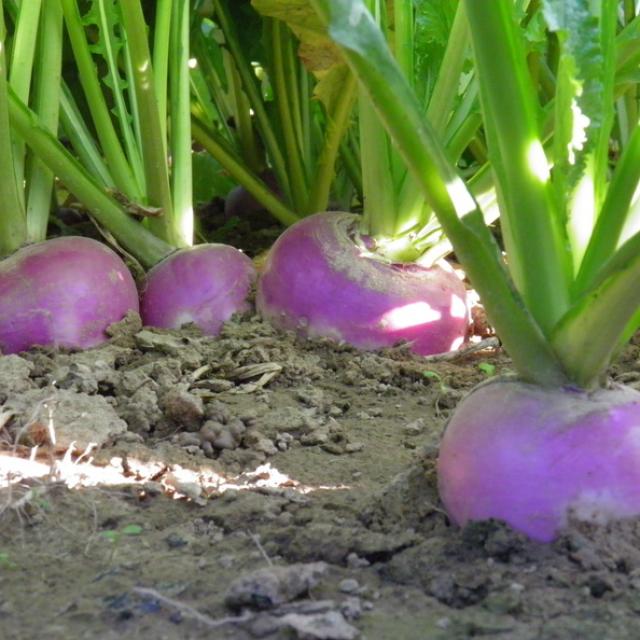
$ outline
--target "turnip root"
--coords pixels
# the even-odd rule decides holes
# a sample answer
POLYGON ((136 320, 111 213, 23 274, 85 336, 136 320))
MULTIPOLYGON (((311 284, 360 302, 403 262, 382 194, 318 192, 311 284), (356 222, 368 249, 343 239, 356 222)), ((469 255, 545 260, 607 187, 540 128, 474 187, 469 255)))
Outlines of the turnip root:
POLYGON ((24 247, 0 262, 0 347, 5 354, 14 353, 39 345, 84 348, 92 347, 106 340, 105 329, 111 324, 122 319, 129 310, 138 311, 138 295, 134 281, 124 262, 109 247, 89 238, 69 236, 54 239, 24 247))
POLYGON ((339 212, 326 212, 313 215, 293 225, 282 234, 269 252, 257 288, 256 305, 261 315, 279 328, 295 330, 303 335, 329 337, 367 350, 391 346, 402 341, 409 341, 412 351, 422 355, 448 351, 462 343, 468 323, 465 286, 453 271, 437 266, 427 268, 414 264, 392 264, 377 258, 365 248, 366 240, 358 237, 356 215, 339 212))
POLYGON ((141 313, 143 322, 147 325, 164 328, 178 328, 184 324, 193 323, 200 327, 206 334, 217 335, 223 323, 234 314, 249 310, 248 296, 255 278, 255 270, 251 260, 235 248, 221 244, 204 244, 175 252, 153 267, 148 273, 141 291, 141 313))
POLYGON ((536 541, 551 541, 566 526, 571 518, 599 523, 640 515, 640 393, 629 388, 620 387, 588 393, 571 389, 547 389, 517 381, 497 380, 476 388, 460 404, 447 426, 441 447, 438 468, 440 494, 447 511, 455 523, 463 525, 470 521, 493 518, 503 520, 536 541))

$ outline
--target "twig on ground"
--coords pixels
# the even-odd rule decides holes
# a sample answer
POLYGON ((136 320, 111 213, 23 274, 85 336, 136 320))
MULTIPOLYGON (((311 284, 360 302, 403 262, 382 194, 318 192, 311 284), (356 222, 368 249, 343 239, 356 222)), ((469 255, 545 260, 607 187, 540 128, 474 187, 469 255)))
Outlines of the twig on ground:
POLYGON ((248 535, 256 546, 263 557, 269 566, 273 566, 273 562, 262 545, 258 536, 250 531, 246 531, 248 535))
POLYGON ((493 337, 484 339, 477 343, 471 344, 461 349, 433 355, 423 357, 423 359, 428 362, 449 362, 461 359, 473 353, 487 349, 496 349, 500 347, 500 343, 497 337, 493 337))
POLYGON ((248 611, 239 616, 232 616, 216 619, 210 617, 202 613, 190 606, 163 595, 154 589, 142 587, 134 587, 133 590, 137 594, 156 599, 161 603, 174 608, 184 616, 191 618, 209 628, 218 628, 230 624, 238 624, 246 622, 253 618, 255 615, 248 611))

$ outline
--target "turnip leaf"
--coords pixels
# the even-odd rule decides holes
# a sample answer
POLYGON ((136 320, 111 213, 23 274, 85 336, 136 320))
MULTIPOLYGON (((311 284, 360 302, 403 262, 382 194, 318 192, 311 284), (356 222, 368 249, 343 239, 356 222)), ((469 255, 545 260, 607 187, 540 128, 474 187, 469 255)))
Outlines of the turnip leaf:
POLYGON ((615 58, 614 42, 615 36, 615 3, 610 0, 595 5, 588 0, 543 0, 543 12, 550 31, 556 35, 560 52, 557 75, 555 110, 553 181, 572 246, 574 269, 578 269, 596 221, 597 213, 604 197, 606 186, 609 134, 613 119, 613 85, 615 58))
POLYGON ((102 57, 104 64, 104 74, 101 80, 103 85, 110 89, 112 101, 114 105, 111 111, 117 120, 119 133, 124 146, 129 163, 140 185, 144 185, 144 175, 139 150, 139 143, 131 127, 136 119, 132 110, 135 106, 135 96, 127 78, 123 76, 120 67, 126 48, 126 44, 121 31, 122 18, 120 14, 119 4, 111 0, 93 0, 90 9, 81 19, 85 28, 95 28, 96 40, 88 47, 92 54, 102 57), (125 100, 128 95, 129 103, 125 100))
POLYGON ((337 98, 341 91, 341 82, 345 80, 346 66, 338 48, 328 36, 326 28, 322 24, 312 7, 309 0, 252 0, 252 6, 261 14, 286 23, 300 41, 298 54, 307 69, 314 74, 318 82, 314 88, 314 95, 320 99, 329 113, 334 110, 337 98))

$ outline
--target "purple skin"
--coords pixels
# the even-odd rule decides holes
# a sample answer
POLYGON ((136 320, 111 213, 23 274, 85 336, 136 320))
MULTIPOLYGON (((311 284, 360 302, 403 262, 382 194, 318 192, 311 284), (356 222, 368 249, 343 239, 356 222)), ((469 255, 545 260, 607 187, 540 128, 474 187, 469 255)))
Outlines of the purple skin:
POLYGON ((640 392, 624 387, 587 393, 568 389, 547 389, 517 381, 497 380, 476 388, 460 404, 447 426, 441 446, 438 467, 440 495, 447 511, 454 522, 462 526, 471 521, 493 518, 502 520, 534 540, 548 543, 573 519, 603 524, 607 522, 640 514, 640 392))
POLYGON ((129 310, 138 311, 139 307, 137 290, 131 274, 119 256, 106 246, 89 238, 69 236, 57 238, 25 247, 0 262, 0 347, 5 354, 20 352, 35 345, 58 346, 83 349, 95 346, 108 339, 105 330, 109 325, 122 319, 129 310))
POLYGON ((141 313, 143 322, 150 326, 165 328, 177 328, 188 323, 195 323, 204 333, 214 336, 218 334, 223 323, 235 313, 248 311, 250 307, 247 298, 256 276, 252 261, 245 255, 231 246, 220 244, 204 244, 175 252, 153 267, 148 273, 141 294, 141 313))
POLYGON ((407 340, 415 353, 423 355, 449 351, 457 347, 463 340, 468 323, 465 286, 454 273, 437 266, 427 268, 412 264, 390 264, 368 256, 354 241, 358 217, 350 213, 325 212, 310 216, 288 228, 273 245, 258 282, 256 304, 261 315, 279 328, 294 330, 303 335, 329 337, 366 350, 388 347, 407 340))

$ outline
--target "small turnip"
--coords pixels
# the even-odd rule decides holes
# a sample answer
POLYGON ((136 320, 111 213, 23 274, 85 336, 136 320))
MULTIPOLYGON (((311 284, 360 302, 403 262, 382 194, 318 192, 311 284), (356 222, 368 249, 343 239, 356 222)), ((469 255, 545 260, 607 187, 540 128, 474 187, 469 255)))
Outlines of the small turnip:
POLYGON ((569 388, 544 388, 516 381, 496 380, 476 388, 459 405, 447 426, 440 450, 438 469, 440 494, 449 516, 460 526, 470 521, 493 518, 502 520, 535 540, 550 541, 566 526, 571 518, 599 523, 640 515, 640 393, 624 386, 589 393, 569 388))
POLYGON ((366 248, 366 240, 358 236, 357 215, 340 212, 325 212, 310 216, 288 228, 279 238, 269 252, 257 286, 256 306, 261 315, 279 328, 295 330, 303 335, 329 337, 367 350, 391 346, 402 341, 408 341, 415 353, 424 355, 452 350, 462 342, 468 323, 465 286, 452 270, 437 266, 428 268, 413 264, 393 264, 378 258, 366 248))
POLYGON ((188 323, 194 323, 208 335, 217 335, 223 323, 231 318, 233 314, 247 311, 250 307, 247 299, 255 278, 255 271, 252 261, 245 255, 231 246, 220 244, 205 244, 177 251, 166 258, 152 268, 147 275, 141 291, 141 314, 143 322, 147 325, 164 328, 177 328, 188 323))
POLYGON ((119 256, 106 246, 89 238, 70 236, 57 238, 24 247, 0 262, 0 347, 5 354, 14 353, 39 345, 84 348, 92 347, 106 340, 105 329, 111 324, 122 319, 128 311, 139 311, 137 290, 131 274, 119 256))

